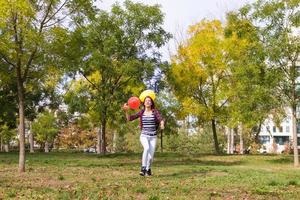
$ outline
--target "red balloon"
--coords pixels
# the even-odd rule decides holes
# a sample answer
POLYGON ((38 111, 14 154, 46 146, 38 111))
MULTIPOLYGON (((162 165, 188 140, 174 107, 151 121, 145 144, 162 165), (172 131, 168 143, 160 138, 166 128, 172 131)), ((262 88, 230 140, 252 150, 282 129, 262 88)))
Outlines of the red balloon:
POLYGON ((139 108, 140 106, 140 99, 137 97, 130 97, 128 100, 128 104, 130 108, 134 110, 139 108))
POLYGON ((134 109, 138 109, 140 105, 140 101, 138 97, 130 97, 128 101, 128 104, 130 108, 136 110, 134 109))

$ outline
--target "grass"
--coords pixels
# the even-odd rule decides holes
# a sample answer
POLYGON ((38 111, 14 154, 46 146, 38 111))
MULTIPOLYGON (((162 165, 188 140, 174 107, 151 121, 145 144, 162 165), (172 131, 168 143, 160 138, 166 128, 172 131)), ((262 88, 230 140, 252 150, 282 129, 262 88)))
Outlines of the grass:
POLYGON ((102 156, 94 154, 74 153, 35 153, 26 155, 26 173, 18 174, 18 153, 0 153, 0 199, 123 199, 144 199, 148 200, 169 199, 273 199, 299 199, 300 193, 300 170, 293 167, 293 158, 289 155, 236 155, 230 156, 196 155, 190 156, 171 153, 157 153, 152 169, 153 177, 140 177, 138 173, 140 168, 140 160, 141 154, 113 154, 102 156))

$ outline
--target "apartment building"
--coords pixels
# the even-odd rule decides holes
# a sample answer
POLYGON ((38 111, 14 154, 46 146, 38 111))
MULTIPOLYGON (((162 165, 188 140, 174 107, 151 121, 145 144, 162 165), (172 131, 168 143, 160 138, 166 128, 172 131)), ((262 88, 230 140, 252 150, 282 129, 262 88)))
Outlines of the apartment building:
MULTIPOLYGON (((276 126, 276 125, 273 120, 272 116, 265 120, 261 128, 261 133, 260 131, 259 137, 262 147, 260 150, 261 153, 281 153, 285 151, 288 146, 288 145, 292 146, 293 137, 292 128, 292 118, 291 109, 287 107, 286 113, 287 111, 287 116, 283 119, 279 126, 276 126)), ((297 129, 298 145, 298 149, 300 149, 300 122, 298 122, 297 129)))

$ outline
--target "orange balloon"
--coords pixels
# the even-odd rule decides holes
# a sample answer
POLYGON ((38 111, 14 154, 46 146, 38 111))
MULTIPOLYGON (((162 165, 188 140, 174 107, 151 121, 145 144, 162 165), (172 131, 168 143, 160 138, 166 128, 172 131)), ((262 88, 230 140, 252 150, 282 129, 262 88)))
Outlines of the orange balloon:
POLYGON ((130 97, 128 101, 128 104, 130 108, 134 110, 139 108, 140 104, 140 101, 138 97, 130 97))

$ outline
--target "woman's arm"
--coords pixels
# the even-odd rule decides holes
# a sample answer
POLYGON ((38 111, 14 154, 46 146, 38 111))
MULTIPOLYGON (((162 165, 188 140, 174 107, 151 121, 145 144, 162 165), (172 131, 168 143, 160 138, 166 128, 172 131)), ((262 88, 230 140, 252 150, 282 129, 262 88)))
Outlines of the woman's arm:
POLYGON ((133 115, 129 115, 128 111, 129 107, 127 103, 126 102, 123 106, 123 109, 125 112, 126 117, 127 121, 131 121, 137 119, 140 115, 140 113, 141 111, 133 115))
POLYGON ((159 125, 160 123, 160 128, 163 130, 165 126, 163 125, 165 125, 164 120, 160 114, 158 110, 154 109, 156 110, 154 111, 156 116, 156 120, 157 118, 159 125))
POLYGON ((126 102, 123 106, 123 109, 125 113, 127 121, 131 120, 130 119, 130 115, 129 117, 128 111, 129 107, 127 103, 126 102))

